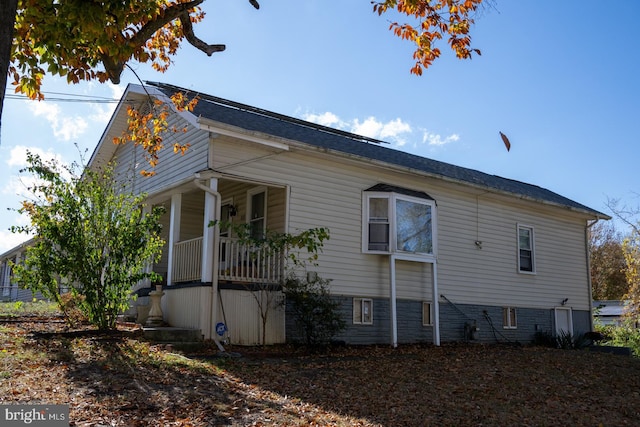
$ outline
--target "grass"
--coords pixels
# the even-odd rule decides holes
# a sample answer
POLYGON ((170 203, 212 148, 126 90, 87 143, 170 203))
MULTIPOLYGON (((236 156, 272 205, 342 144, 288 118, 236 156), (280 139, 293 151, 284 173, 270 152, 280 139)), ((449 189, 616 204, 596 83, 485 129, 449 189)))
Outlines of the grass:
POLYGON ((324 354, 310 354, 299 348, 280 346, 265 348, 228 348, 242 357, 219 358, 215 346, 203 346, 197 353, 181 354, 170 348, 145 342, 137 329, 123 329, 114 333, 102 334, 92 330, 67 330, 61 322, 48 323, 28 316, 0 324, 0 404, 28 403, 69 404, 71 425, 174 426, 321 425, 343 426, 452 425, 458 426, 545 425, 635 425, 640 415, 640 359, 586 351, 497 345, 403 346, 395 350, 384 346, 335 348, 324 354))
POLYGON ((62 314, 58 308, 57 304, 42 300, 29 302, 18 301, 14 302, 0 302, 0 317, 15 317, 24 316, 45 317, 58 316, 62 314))

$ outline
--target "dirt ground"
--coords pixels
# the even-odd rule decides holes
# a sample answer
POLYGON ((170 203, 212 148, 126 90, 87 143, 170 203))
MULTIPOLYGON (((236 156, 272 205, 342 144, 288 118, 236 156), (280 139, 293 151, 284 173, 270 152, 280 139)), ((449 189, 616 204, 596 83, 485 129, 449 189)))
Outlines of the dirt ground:
POLYGON ((227 357, 221 357, 213 345, 183 353, 170 347, 145 342, 137 328, 124 325, 119 331, 106 334, 89 329, 67 330, 60 319, 14 318, 0 320, 0 404, 36 403, 69 405, 72 426, 305 426, 310 425, 363 426, 630 426, 640 423, 640 358, 579 350, 561 350, 542 347, 466 344, 434 346, 370 347, 339 347, 320 354, 311 354, 304 349, 285 346, 262 348, 229 347, 227 357))

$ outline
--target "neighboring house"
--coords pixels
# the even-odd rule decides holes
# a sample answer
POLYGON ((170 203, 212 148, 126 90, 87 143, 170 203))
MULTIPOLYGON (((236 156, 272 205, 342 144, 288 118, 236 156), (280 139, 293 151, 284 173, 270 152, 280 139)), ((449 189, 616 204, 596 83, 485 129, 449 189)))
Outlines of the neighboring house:
POLYGON ((621 326, 625 319, 626 301, 614 300, 603 300, 599 301, 593 301, 593 310, 594 321, 602 325, 608 325, 621 326))
MULTIPOLYGON (((118 161, 117 171, 132 191, 147 193, 149 204, 166 206, 167 212, 162 221, 167 246, 154 270, 164 277, 163 314, 168 325, 200 329, 205 338, 216 338, 216 326, 224 321, 232 344, 259 344, 262 326, 254 296, 265 298, 264 283, 277 285, 282 269, 277 259, 251 258, 230 232, 207 226, 215 218, 250 224, 257 234, 268 230, 293 233, 314 227, 328 227, 331 236, 313 271, 331 282, 331 291, 348 326, 337 338, 354 344, 458 341, 472 339, 488 342, 509 340, 530 341, 537 331, 556 333, 562 329, 576 334, 592 330, 590 283, 588 271, 587 229, 590 223, 608 216, 543 188, 394 150, 372 139, 203 94, 194 112, 175 112, 169 119, 171 125, 187 128, 185 133, 167 134, 154 177, 142 177, 139 172, 149 168, 141 146, 112 144, 127 127, 127 106, 142 107, 151 95, 167 102, 167 97, 184 89, 153 82, 149 88, 129 85, 89 162, 91 168, 113 159, 118 161), (191 144, 185 155, 173 154, 173 142, 191 144)), ((268 344, 294 339, 293 319, 278 308, 270 316, 266 333, 268 344)))
POLYGON ((20 301, 29 302, 34 299, 43 299, 43 297, 39 292, 35 295, 29 290, 19 288, 18 284, 13 279, 11 264, 19 264, 24 258, 27 247, 34 241, 31 239, 23 243, 0 255, 0 301, 20 301))

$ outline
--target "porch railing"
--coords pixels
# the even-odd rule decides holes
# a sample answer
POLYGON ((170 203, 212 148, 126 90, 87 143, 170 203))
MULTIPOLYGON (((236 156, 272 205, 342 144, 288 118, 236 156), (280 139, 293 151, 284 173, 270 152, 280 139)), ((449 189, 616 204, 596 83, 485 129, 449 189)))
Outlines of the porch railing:
POLYGON ((199 237, 179 242, 174 245, 174 252, 172 281, 175 283, 182 282, 197 281, 201 280, 202 261, 202 237, 199 237))
MULTIPOLYGON (((257 247, 242 243, 235 238, 221 237, 220 241, 218 269, 219 278, 223 280, 242 282, 279 283, 283 270, 283 260, 281 252, 273 253, 264 247, 257 247)), ((202 258, 202 237, 175 243, 174 248, 174 255, 172 281, 176 283, 201 280, 202 258)))
POLYGON ((242 243, 236 239, 227 237, 220 237, 219 275, 220 279, 235 281, 250 282, 277 283, 282 275, 282 257, 280 252, 273 253, 265 247, 258 247, 242 243))

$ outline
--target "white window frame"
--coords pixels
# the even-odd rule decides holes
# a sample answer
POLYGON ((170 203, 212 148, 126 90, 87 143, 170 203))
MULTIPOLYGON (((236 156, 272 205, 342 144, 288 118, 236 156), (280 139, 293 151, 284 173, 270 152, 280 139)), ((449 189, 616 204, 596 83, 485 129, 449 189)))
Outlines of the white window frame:
POLYGON ((429 301, 423 301, 422 306, 422 325, 425 326, 433 326, 433 306, 431 302, 429 301))
POLYGON ((373 325, 373 299, 369 298, 358 298, 353 298, 353 324, 364 325, 373 325))
MULTIPOLYGON (((385 192, 363 191, 362 220, 362 252, 369 254, 398 254, 401 258, 408 259, 430 259, 435 260, 437 253, 437 215, 436 204, 434 200, 410 196, 393 192, 385 192), (416 252, 404 251, 397 248, 397 230, 396 203, 399 200, 411 202, 429 206, 431 210, 431 253, 416 252), (369 227, 370 223, 369 210, 371 199, 387 199, 388 205, 388 250, 375 250, 369 249, 369 227)), ((385 222, 375 221, 379 223, 385 222)))
POLYGON ((503 307, 503 329, 517 329, 517 311, 515 307, 503 307), (511 315, 511 314, 513 314, 513 319, 511 315))
POLYGON ((267 187, 262 186, 247 190, 247 205, 246 220, 247 224, 251 225, 256 218, 251 218, 253 209, 253 202, 252 200, 253 196, 264 192, 264 205, 263 226, 263 236, 266 232, 267 226, 267 218, 268 196, 267 187))
POLYGON ((517 230, 516 234, 517 244, 517 267, 518 273, 525 274, 536 274, 536 265, 535 242, 535 234, 534 227, 529 225, 523 224, 517 224, 517 230), (529 250, 531 254, 531 271, 524 269, 521 263, 521 250, 529 250), (520 234, 521 230, 528 230, 529 232, 530 248, 521 248, 520 243, 520 234))

